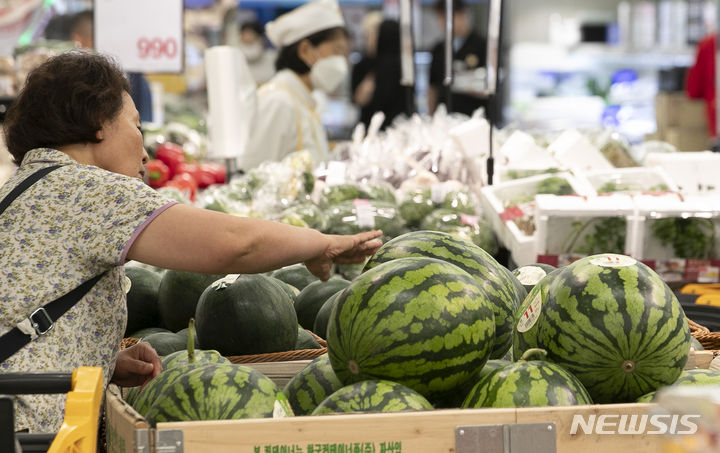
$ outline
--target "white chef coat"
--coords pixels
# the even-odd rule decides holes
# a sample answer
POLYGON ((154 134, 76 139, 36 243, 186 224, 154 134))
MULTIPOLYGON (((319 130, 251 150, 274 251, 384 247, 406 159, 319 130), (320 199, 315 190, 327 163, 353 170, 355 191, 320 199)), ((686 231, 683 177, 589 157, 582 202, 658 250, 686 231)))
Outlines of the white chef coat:
POLYGON ((265 161, 278 161, 294 151, 308 150, 313 160, 313 166, 329 159, 329 147, 326 133, 319 114, 315 111, 316 103, 309 89, 305 86, 297 74, 287 68, 280 71, 268 82, 260 87, 257 94, 257 110, 253 119, 246 151, 239 161, 239 167, 246 171, 255 167, 265 161))

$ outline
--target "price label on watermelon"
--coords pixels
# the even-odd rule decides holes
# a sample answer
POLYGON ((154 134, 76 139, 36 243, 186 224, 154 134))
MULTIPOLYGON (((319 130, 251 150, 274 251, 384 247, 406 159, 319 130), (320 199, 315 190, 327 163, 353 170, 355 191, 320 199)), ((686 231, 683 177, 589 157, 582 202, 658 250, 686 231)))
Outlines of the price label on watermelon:
POLYGON ((461 222, 462 223, 468 226, 474 227, 478 226, 479 220, 480 219, 476 216, 465 214, 461 214, 460 218, 461 222))
POLYGON ((518 321, 517 328, 518 332, 526 332, 533 327, 539 318, 542 308, 542 294, 539 290, 535 297, 528 307, 523 313, 518 321))
POLYGON ((278 393, 276 396, 276 400, 274 404, 273 413, 273 418, 285 418, 293 415, 292 409, 286 397, 283 393, 278 393))
POLYGON ((606 254, 592 260, 591 261, 592 264, 604 267, 626 267, 631 266, 636 264, 638 262, 636 260, 630 257, 622 255, 610 254, 606 254))
POLYGON ((375 229, 375 216, 374 209, 369 200, 359 199, 355 199, 354 203, 356 210, 357 224, 360 228, 364 228, 375 229))

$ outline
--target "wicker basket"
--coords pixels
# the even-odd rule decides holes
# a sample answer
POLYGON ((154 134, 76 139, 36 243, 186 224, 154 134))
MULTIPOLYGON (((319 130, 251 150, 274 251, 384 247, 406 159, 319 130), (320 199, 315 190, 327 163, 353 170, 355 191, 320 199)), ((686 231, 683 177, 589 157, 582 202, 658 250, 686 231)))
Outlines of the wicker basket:
MULTIPOLYGON (((249 363, 270 362, 305 360, 312 360, 327 352, 327 345, 325 340, 309 331, 322 348, 317 349, 310 349, 296 350, 259 354, 251 355, 229 356, 225 357, 232 363, 239 364, 249 363)), ((129 337, 122 340, 121 349, 129 348, 137 343, 140 339, 129 337)))
POLYGON ((715 351, 720 350, 720 332, 712 332, 707 328, 688 319, 688 323, 690 327, 691 335, 700 342, 703 347, 707 350, 711 350, 715 351))

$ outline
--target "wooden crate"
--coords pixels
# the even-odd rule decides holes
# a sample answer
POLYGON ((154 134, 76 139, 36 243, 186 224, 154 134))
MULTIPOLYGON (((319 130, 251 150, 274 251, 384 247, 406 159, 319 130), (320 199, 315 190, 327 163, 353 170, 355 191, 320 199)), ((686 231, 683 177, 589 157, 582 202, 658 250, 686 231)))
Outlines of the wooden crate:
MULTIPOLYGON (((456 427, 479 425, 512 425, 530 423, 545 423, 554 425, 557 452, 609 453, 640 452, 659 452, 662 447, 663 435, 615 435, 585 434, 583 430, 571 435, 572 420, 575 415, 646 415, 654 404, 622 404, 564 407, 444 410, 382 414, 361 414, 295 417, 282 419, 260 419, 159 423, 156 429, 150 429, 146 421, 122 399, 119 388, 111 384, 106 394, 107 448, 108 453, 147 453, 180 451, 167 448, 180 441, 183 453, 217 452, 278 453, 398 453, 407 452, 418 453, 455 452, 456 427)), ((690 357, 697 367, 706 368, 712 359, 712 352, 699 352, 690 357)), ((260 365, 270 373, 277 371, 277 365, 260 365)), ((285 370, 277 375, 289 372, 293 365, 284 364, 285 370)))

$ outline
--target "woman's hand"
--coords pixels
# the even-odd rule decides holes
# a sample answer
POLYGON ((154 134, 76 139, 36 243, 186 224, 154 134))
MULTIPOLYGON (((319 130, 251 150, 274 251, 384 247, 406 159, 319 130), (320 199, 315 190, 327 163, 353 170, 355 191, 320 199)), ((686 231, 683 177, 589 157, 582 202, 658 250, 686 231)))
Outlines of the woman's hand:
POLYGON ((305 264, 309 271, 319 278, 324 281, 329 279, 330 275, 330 271, 334 263, 341 264, 355 264, 363 262, 368 256, 372 256, 382 245, 382 241, 379 239, 382 235, 382 231, 374 231, 345 236, 337 235, 328 235, 329 243, 324 252, 320 255, 305 262, 305 264))
POLYGON ((129 348, 120 351, 116 361, 114 373, 110 381, 122 387, 129 387, 141 385, 143 386, 150 380, 161 373, 162 369, 160 358, 157 353, 149 343, 145 342, 140 342, 129 348))

